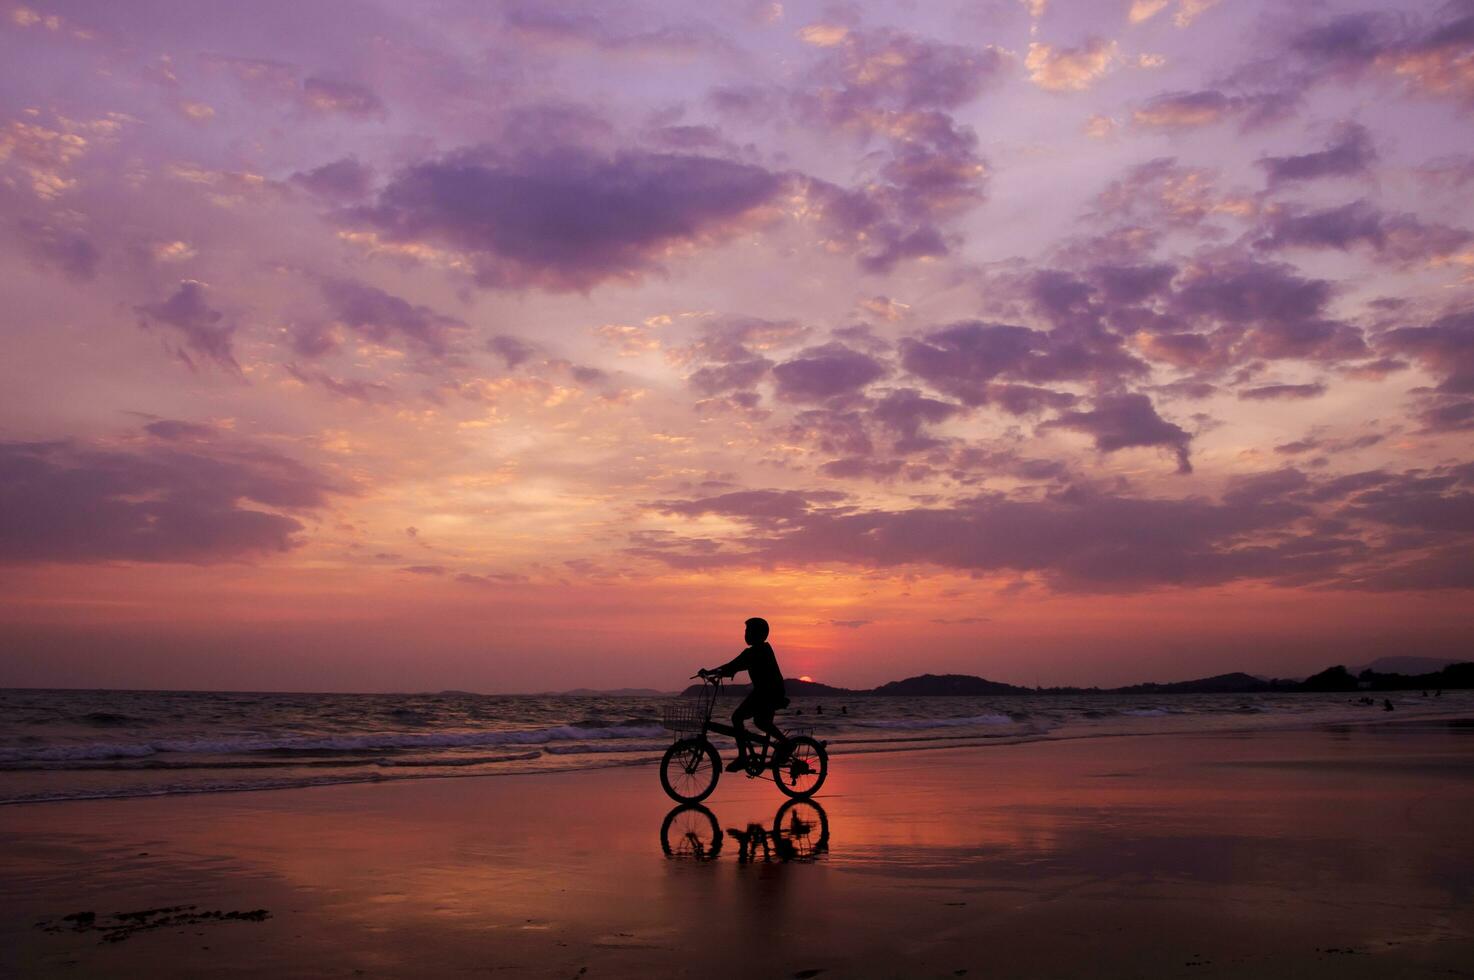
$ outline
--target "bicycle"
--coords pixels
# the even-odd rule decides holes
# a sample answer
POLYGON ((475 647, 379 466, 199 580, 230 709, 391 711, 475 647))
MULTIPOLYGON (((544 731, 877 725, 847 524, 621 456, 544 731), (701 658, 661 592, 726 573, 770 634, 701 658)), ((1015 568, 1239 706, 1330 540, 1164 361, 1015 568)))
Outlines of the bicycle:
POLYGON ((779 862, 815 862, 828 852, 830 832, 827 814, 817 801, 805 799, 789 799, 778 809, 770 832, 759 824, 749 824, 745 830, 730 829, 724 833, 715 815, 702 804, 680 804, 667 814, 661 826, 661 847, 667 858, 704 862, 714 861, 720 856, 725 838, 731 837, 739 842, 739 863, 767 862, 776 857, 779 862))
MULTIPOLYGON (((706 799, 715 789, 723 768, 720 756, 707 735, 712 732, 738 738, 736 727, 710 721, 723 680, 719 675, 698 676, 705 683, 694 697, 681 697, 666 707, 664 726, 676 733, 677 738, 664 754, 660 766, 661 785, 668 796, 680 803, 693 804, 706 799)), ((748 734, 749 751, 744 772, 748 778, 771 777, 781 792, 794 799, 809 799, 827 779, 828 763, 825 743, 812 737, 808 730, 795 728, 784 732, 785 743, 775 748, 768 736, 748 734)))

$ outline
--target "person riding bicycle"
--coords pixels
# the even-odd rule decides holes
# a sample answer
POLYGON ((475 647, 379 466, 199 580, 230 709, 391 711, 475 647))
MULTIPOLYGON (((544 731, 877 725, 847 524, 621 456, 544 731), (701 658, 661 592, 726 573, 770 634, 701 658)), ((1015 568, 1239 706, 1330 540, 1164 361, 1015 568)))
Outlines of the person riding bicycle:
POLYGON ((737 733, 737 758, 726 766, 726 771, 733 772, 747 768, 750 736, 743 723, 750 718, 754 725, 770 737, 776 750, 785 744, 786 739, 774 722, 774 712, 788 706, 783 679, 772 647, 767 641, 770 626, 763 618, 752 618, 745 621, 744 641, 749 645, 737 657, 722 666, 698 671, 701 676, 716 674, 729 678, 744 670, 748 672, 753 689, 732 714, 732 721, 737 733))

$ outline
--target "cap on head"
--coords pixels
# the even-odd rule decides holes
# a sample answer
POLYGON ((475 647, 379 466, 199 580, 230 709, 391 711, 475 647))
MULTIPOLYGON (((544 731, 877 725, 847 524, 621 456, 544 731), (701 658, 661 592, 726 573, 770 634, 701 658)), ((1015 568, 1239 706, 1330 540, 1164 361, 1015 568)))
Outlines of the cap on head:
POLYGON ((765 619, 756 617, 745 620, 746 630, 750 642, 756 643, 766 640, 769 634, 769 624, 765 619))

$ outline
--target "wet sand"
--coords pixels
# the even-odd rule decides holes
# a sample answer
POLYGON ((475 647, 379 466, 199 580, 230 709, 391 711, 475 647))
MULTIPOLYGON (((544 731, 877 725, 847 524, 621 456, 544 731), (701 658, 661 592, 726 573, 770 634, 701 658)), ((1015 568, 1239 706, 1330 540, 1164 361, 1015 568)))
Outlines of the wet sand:
MULTIPOLYGON (((1469 976, 1474 963, 1474 725, 1395 723, 1238 735, 1104 738, 968 749, 836 757, 818 810, 796 807, 783 816, 779 840, 752 835, 756 858, 743 864, 739 837, 727 834, 713 860, 664 856, 660 829, 671 807, 648 768, 0 808, 0 976, 245 976, 858 977, 1469 976), (157 910, 148 916, 117 920, 113 914, 157 910)), ((772 784, 727 775, 707 804, 722 829, 771 828, 783 799, 772 784)), ((685 814, 672 825, 704 828, 705 816, 685 814)))

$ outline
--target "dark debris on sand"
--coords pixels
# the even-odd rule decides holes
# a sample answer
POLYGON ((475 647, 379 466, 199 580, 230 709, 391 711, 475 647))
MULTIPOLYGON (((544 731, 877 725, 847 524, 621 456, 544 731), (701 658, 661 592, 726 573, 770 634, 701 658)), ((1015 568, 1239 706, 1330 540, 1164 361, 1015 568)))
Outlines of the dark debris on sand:
POLYGON ((63 916, 59 921, 45 920, 36 924, 42 931, 53 933, 70 931, 79 933, 97 931, 102 933, 100 941, 113 943, 122 941, 137 933, 163 928, 191 926, 205 923, 230 921, 261 922, 271 917, 271 913, 264 909, 245 911, 199 910, 197 905, 179 905, 112 914, 101 918, 93 911, 82 911, 63 916))

